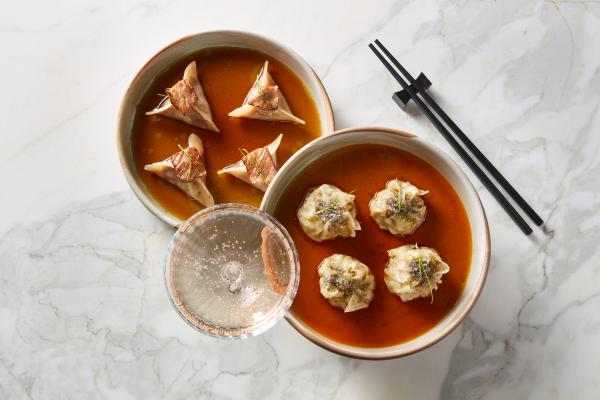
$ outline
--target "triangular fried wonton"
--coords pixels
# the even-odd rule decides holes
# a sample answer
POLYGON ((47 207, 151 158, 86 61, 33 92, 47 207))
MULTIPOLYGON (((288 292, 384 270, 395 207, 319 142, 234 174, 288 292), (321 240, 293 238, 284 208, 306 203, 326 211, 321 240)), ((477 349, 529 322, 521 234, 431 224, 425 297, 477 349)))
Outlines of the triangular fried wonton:
POLYGON ((214 205, 214 200, 206 185, 206 168, 204 160, 204 148, 201 140, 196 134, 191 134, 188 139, 188 147, 176 153, 162 161, 146 165, 144 169, 157 175, 163 179, 187 193, 190 197, 206 207, 214 205))
POLYGON ((266 61, 256 80, 246 97, 241 107, 229 112, 229 116, 271 121, 286 121, 301 124, 306 124, 303 120, 293 115, 286 99, 276 83, 268 71, 268 61, 266 61))
POLYGON ((276 152, 281 142, 283 135, 279 134, 277 138, 271 143, 266 146, 256 149, 251 152, 246 152, 240 161, 224 168, 218 171, 218 175, 225 174, 230 174, 262 191, 265 191, 275 175, 277 171, 277 161, 276 152))
POLYGON ((162 115, 169 118, 175 119, 200 128, 219 132, 218 128, 213 121, 211 110, 198 77, 197 70, 195 62, 191 62, 185 69, 183 79, 179 81, 173 86, 166 90, 167 94, 154 110, 145 113, 148 115, 162 115))

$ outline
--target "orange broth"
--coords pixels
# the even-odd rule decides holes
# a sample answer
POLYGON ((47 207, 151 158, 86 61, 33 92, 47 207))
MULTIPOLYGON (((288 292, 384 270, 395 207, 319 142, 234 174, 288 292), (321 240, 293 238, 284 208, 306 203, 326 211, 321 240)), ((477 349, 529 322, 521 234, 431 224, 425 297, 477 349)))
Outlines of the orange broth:
POLYGON ((217 203, 230 202, 242 202, 258 207, 262 199, 262 192, 230 175, 217 175, 217 170, 242 159, 241 149, 252 150, 266 145, 273 141, 279 133, 283 133, 283 140, 277 152, 278 164, 282 165, 294 152, 320 134, 321 128, 318 112, 314 102, 300 78, 286 66, 277 60, 262 53, 246 49, 233 47, 215 47, 202 50, 179 61, 154 80, 137 106, 133 130, 133 150, 136 167, 150 193, 166 211, 182 219, 186 219, 204 207, 187 197, 185 193, 154 174, 144 170, 144 165, 162 160, 179 151, 178 145, 187 148, 187 139, 190 133, 196 133, 203 140, 207 170, 207 185, 217 203), (221 133, 207 131, 163 116, 145 116, 145 112, 153 109, 162 99, 158 96, 182 78, 184 69, 192 61, 196 61, 200 81, 211 108, 214 120, 221 133), (284 94, 294 114, 305 121, 305 125, 282 122, 271 122, 229 117, 228 113, 241 105, 247 93, 253 84, 265 61, 269 59, 269 71, 284 94))
POLYGON ((338 342, 361 347, 384 347, 408 341, 428 331, 444 318, 461 296, 469 271, 472 247, 470 227, 466 212, 455 190, 437 170, 422 159, 398 149, 381 145, 353 145, 336 151, 312 163, 290 184, 274 214, 290 232, 298 249, 301 264, 300 287, 290 311, 314 330, 338 342), (297 219, 296 212, 308 188, 328 182, 347 192, 354 191, 358 216, 362 229, 355 238, 340 239, 316 243, 304 234, 297 219), (451 268, 433 295, 433 305, 430 298, 423 298, 404 303, 395 295, 389 292, 384 282, 383 271, 388 259, 387 250, 406 244, 415 244, 435 248, 451 268), (376 279, 375 297, 367 309, 346 313, 332 306, 321 296, 317 269, 322 260, 335 253, 347 254, 368 265, 376 279), (368 203, 376 192, 384 189, 387 181, 395 178, 408 181, 429 193, 423 197, 427 207, 426 221, 411 236, 400 238, 380 229, 369 215, 368 203))

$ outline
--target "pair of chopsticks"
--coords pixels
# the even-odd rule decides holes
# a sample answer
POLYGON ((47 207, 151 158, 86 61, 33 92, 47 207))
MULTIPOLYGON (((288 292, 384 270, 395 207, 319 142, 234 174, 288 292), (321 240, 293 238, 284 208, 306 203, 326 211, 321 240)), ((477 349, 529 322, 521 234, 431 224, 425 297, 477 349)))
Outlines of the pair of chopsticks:
POLYGON ((529 235, 534 231, 500 190, 458 141, 459 139, 463 144, 481 164, 494 179, 537 226, 541 226, 544 222, 541 218, 514 188, 442 109, 427 93, 424 89, 393 56, 383 45, 379 40, 375 40, 376 47, 372 42, 369 47, 408 94, 418 107, 427 117, 473 172, 522 231, 525 235, 529 235), (440 121, 427 105, 440 117, 440 121), (446 124, 453 133, 448 130, 442 121, 446 124), (381 52, 390 60, 392 64, 383 56, 381 52), (400 75, 398 71, 406 78, 408 82, 400 75), (423 101, 418 95, 422 95, 423 101))

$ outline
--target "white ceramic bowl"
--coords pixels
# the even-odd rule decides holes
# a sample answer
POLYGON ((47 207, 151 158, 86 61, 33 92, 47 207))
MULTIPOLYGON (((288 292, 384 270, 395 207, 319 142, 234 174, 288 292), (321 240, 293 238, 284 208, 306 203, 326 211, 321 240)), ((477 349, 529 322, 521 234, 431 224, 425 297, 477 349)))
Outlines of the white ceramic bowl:
POLYGON ((321 122, 321 135, 325 135, 334 131, 334 122, 332 108, 327 94, 319 78, 308 64, 295 52, 284 45, 267 38, 246 32, 236 31, 211 31, 184 37, 172 43, 161 50, 148 61, 139 71, 130 84, 122 101, 118 117, 117 134, 117 143, 119 156, 124 173, 133 191, 139 199, 151 212, 164 221, 173 226, 178 226, 182 221, 164 210, 148 191, 138 175, 133 159, 131 135, 137 104, 149 87, 156 76, 186 56, 203 48, 221 46, 232 46, 253 49, 264 53, 278 60, 289 67, 304 83, 315 102, 321 122))
POLYGON ((296 153, 283 165, 266 192, 260 208, 269 213, 273 213, 279 200, 292 180, 308 165, 317 159, 323 157, 341 147, 361 143, 380 144, 398 148, 422 158, 434 167, 444 176, 457 192, 466 210, 470 222, 473 246, 470 270, 462 295, 454 307, 434 328, 414 339, 404 343, 388 347, 376 348, 362 348, 339 343, 325 337, 306 325, 291 312, 287 314, 286 318, 290 324, 309 340, 331 351, 351 357, 367 359, 384 359, 400 357, 419 351, 439 341, 459 325, 474 305, 483 287, 487 273, 490 253, 490 244, 489 231, 486 216, 479 197, 470 181, 454 161, 443 151, 419 139, 414 135, 393 129, 377 127, 361 127, 338 131, 331 135, 314 140, 296 153))

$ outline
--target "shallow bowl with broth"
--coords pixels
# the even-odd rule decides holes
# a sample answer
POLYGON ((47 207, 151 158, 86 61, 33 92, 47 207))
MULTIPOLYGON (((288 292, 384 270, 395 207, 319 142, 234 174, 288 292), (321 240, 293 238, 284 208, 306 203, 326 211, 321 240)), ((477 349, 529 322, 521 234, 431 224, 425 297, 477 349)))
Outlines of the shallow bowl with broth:
MULTIPOLYGON (((320 125, 319 131, 314 133, 317 137, 331 133, 334 129, 333 112, 326 92, 320 80, 308 64, 297 54, 287 47, 270 39, 249 33, 236 31, 211 31, 185 37, 167 46, 150 59, 140 70, 134 78, 124 96, 119 113, 117 131, 117 145, 122 168, 129 184, 140 201, 155 215, 172 226, 178 226, 185 218, 175 213, 159 201, 144 182, 138 165, 136 166, 135 146, 136 142, 133 138, 136 114, 145 111, 139 109, 140 103, 154 85, 157 78, 161 76, 170 68, 204 49, 230 47, 242 48, 263 53, 291 70, 302 82, 306 91, 314 102, 320 125)), ((182 135, 194 131, 193 127, 182 126, 182 135)), ((213 135, 224 135, 223 131, 213 135)), ((209 166, 211 170, 216 170, 215 166, 209 166)), ((239 99, 239 105, 243 101, 243 97, 239 99)), ((226 199, 240 201, 245 199, 226 199)), ((175 190, 170 187, 165 190, 175 190)), ((156 103, 160 100, 157 96, 156 103)), ((282 125, 284 131, 286 125, 282 125)))
MULTIPOLYGON (((287 321, 304 336, 318 345, 337 353, 352 357, 366 359, 386 359, 404 356, 425 349, 443 338, 459 325, 474 305, 483 287, 487 273, 490 253, 489 230, 485 213, 480 200, 472 184, 458 166, 445 152, 419 139, 414 135, 393 129, 377 127, 363 127, 342 130, 312 142, 293 155, 280 170, 272 182, 263 199, 261 209, 268 213, 276 213, 279 203, 294 184, 315 163, 343 149, 356 145, 379 145, 397 149, 412 156, 416 156, 434 168, 451 186, 458 196, 466 214, 465 222, 469 225, 471 242, 471 260, 462 290, 455 302, 434 326, 412 338, 397 344, 387 345, 381 347, 354 345, 332 339, 298 317, 294 312, 294 306, 286 317, 287 321)), ((301 280, 314 279, 309 273, 317 274, 302 266, 301 280)), ((365 326, 360 332, 369 333, 365 326)), ((299 246, 300 257, 302 265, 302 254, 299 246)), ((383 252, 387 249, 373 249, 383 252)), ((352 314, 343 317, 353 318, 352 314)), ((363 215, 363 219, 370 217, 363 215)))

